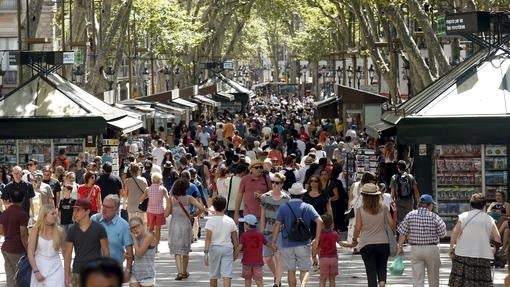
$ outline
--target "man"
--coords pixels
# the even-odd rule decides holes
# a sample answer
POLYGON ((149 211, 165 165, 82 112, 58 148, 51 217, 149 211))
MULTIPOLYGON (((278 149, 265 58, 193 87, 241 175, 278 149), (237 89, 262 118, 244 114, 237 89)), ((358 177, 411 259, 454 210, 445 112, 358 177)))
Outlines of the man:
POLYGON ((107 234, 109 246, 110 256, 115 259, 121 266, 126 259, 126 268, 124 274, 124 282, 129 282, 133 260, 133 243, 130 231, 129 223, 127 222, 119 216, 120 202, 119 196, 115 194, 107 195, 103 201, 101 213, 96 214, 91 217, 91 220, 100 223, 105 229, 107 234))
POLYGON ((70 160, 67 157, 65 148, 60 148, 57 156, 52 162, 51 167, 54 168, 59 165, 63 166, 65 170, 69 170, 69 168, 71 164, 70 160))
POLYGON ((11 182, 6 185, 3 190, 1 196, 4 206, 8 206, 12 201, 11 196, 16 191, 20 191, 23 196, 21 206, 24 211, 33 219, 34 213, 32 199, 35 195, 32 185, 22 180, 22 170, 20 166, 14 166, 12 169, 12 174, 13 178, 11 182))
POLYGON ((167 151, 163 146, 164 143, 163 140, 159 139, 157 141, 157 146, 153 148, 151 155, 155 158, 157 164, 161 164, 163 162, 165 155, 165 154, 167 151))
POLYGON ((89 262, 82 270, 80 274, 81 280, 81 287, 121 287, 123 279, 123 273, 121 267, 118 262, 111 258, 105 257, 89 262))
POLYGON ((101 197, 103 202, 107 195, 112 194, 119 196, 122 194, 122 190, 123 188, 121 180, 117 175, 112 174, 112 164, 109 162, 105 162, 103 165, 103 173, 100 174, 96 181, 96 185, 100 186, 101 192, 101 197))
MULTIPOLYGON (((21 206, 26 196, 21 189, 12 189, 10 192, 9 202, 12 203, 0 217, 0 234, 4 236, 5 240, 2 245, 1 249, 4 259, 7 287, 15 287, 16 285, 14 276, 15 275, 19 259, 25 254, 28 242, 28 232, 27 228, 29 217, 28 215, 21 206)), ((17 176, 21 182, 21 174, 17 176)))
POLYGON ((287 156, 284 160, 284 169, 279 172, 286 177, 283 186, 283 190, 287 190, 296 182, 301 182, 299 173, 294 167, 294 160, 291 156, 287 156))
POLYGON ((37 171, 34 176, 32 180, 32 185, 34 192, 37 196, 33 197, 38 199, 37 209, 34 205, 34 215, 36 216, 38 215, 40 206, 48 204, 54 204, 54 196, 51 188, 50 185, 46 184, 47 183, 42 182, 43 177, 43 173, 41 171, 37 171))
POLYGON ((37 170, 38 161, 34 159, 30 159, 27 165, 27 170, 28 168, 29 173, 26 173, 22 176, 22 180, 28 183, 31 183, 32 180, 35 175, 35 173, 37 170))
POLYGON ((236 201, 234 215, 234 219, 237 224, 240 217, 240 210, 241 202, 244 202, 244 214, 253 214, 259 221, 261 209, 260 202, 260 196, 271 189, 271 182, 269 176, 263 173, 263 166, 261 162, 256 160, 249 167, 250 173, 242 178, 239 187, 239 191, 236 197, 236 201))
POLYGON ((59 181, 56 179, 52 178, 52 167, 49 165, 45 165, 42 170, 43 174, 42 182, 49 185, 51 188, 53 193, 54 199, 54 205, 58 207, 58 204, 60 200, 61 185, 59 181))
POLYGON ((315 238, 313 244, 313 248, 318 248, 318 244, 322 227, 322 220, 312 205, 303 202, 302 197, 307 191, 303 187, 301 183, 297 182, 288 190, 291 198, 287 204, 281 205, 277 212, 276 221, 273 227, 272 236, 272 246, 273 250, 277 250, 277 242, 279 238, 280 229, 283 233, 281 239, 281 253, 283 257, 283 265, 288 272, 288 286, 293 287, 297 287, 296 272, 297 268, 300 272, 300 276, 301 286, 306 286, 310 269, 312 264, 311 257, 310 240, 302 241, 291 241, 288 237, 291 231, 291 227, 297 216, 302 218, 309 229, 313 220, 317 224, 315 238))
POLYGON ((441 263, 438 245, 440 239, 446 237, 446 225, 442 218, 432 212, 434 202, 431 195, 425 194, 421 196, 418 209, 408 213, 398 227, 399 236, 398 251, 399 256, 403 254, 403 245, 406 239, 411 246, 411 257, 413 276, 413 286, 417 287, 424 286, 425 272, 425 268, 427 271, 429 287, 439 287, 439 271, 441 263))
POLYGON ((69 229, 66 235, 63 254, 64 260, 65 283, 66 287, 73 286, 79 286, 80 278, 79 273, 87 263, 102 256, 106 257, 110 256, 107 235, 105 228, 100 224, 90 220, 89 213, 90 215, 91 202, 87 199, 78 199, 73 207, 73 219, 75 223, 69 229), (71 271, 71 260, 74 248, 75 255, 71 271))
POLYGON ((201 143, 205 150, 207 150, 211 136, 206 130, 205 127, 200 127, 200 131, 197 136, 200 143, 201 143))
POLYGON ((407 213, 413 210, 419 201, 420 195, 418 188, 417 182, 412 175, 406 172, 407 168, 406 162, 401 160, 397 162, 398 173, 393 176, 390 183, 391 195, 393 199, 396 204, 397 210, 397 225, 403 220, 407 213))

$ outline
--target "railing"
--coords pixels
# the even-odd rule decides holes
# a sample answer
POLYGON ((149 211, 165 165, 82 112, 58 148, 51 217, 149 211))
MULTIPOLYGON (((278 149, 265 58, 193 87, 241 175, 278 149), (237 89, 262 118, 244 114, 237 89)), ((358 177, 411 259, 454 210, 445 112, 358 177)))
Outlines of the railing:
POLYGON ((17 82, 17 71, 5 71, 5 73, 3 77, 3 85, 6 86, 16 86, 17 82))

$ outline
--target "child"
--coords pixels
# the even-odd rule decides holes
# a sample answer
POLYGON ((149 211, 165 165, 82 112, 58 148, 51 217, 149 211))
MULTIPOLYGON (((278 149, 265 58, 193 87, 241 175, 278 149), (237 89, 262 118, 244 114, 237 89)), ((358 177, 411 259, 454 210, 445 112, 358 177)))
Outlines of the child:
POLYGON ((238 236, 236 224, 233 219, 225 215, 226 201, 225 197, 221 196, 217 196, 212 201, 212 205, 215 211, 214 215, 209 217, 205 225, 206 235, 204 253, 204 265, 209 266, 210 286, 217 286, 218 279, 223 278, 223 287, 230 287, 233 273, 233 263, 237 257, 238 253, 238 236), (233 250, 237 250, 234 254, 233 250))
POLYGON ((69 227, 73 222, 72 218, 73 212, 73 207, 75 203, 76 200, 72 199, 71 197, 71 193, 73 189, 73 185, 65 185, 63 190, 64 198, 60 200, 59 206, 60 216, 60 223, 63 228, 67 232, 69 227))
POLYGON ((269 247, 263 233, 257 230, 257 219, 253 214, 249 214, 238 220, 240 222, 244 222, 244 228, 246 231, 241 234, 240 239, 239 251, 244 248, 242 263, 243 263, 242 270, 242 276, 245 280, 245 287, 250 287, 253 279, 255 282, 257 287, 263 287, 263 264, 264 266, 263 257, 263 244, 269 247))
MULTIPOLYGON (((340 238, 337 232, 333 231, 332 227, 333 225, 333 220, 332 216, 328 214, 325 214, 321 216, 324 225, 324 227, 321 233, 318 246, 319 250, 320 287, 325 287, 328 280, 329 280, 330 287, 335 287, 335 278, 338 274, 338 259, 336 243, 338 242, 340 238)), ((314 250, 312 257, 314 261, 314 266, 317 262, 317 250, 314 250)))

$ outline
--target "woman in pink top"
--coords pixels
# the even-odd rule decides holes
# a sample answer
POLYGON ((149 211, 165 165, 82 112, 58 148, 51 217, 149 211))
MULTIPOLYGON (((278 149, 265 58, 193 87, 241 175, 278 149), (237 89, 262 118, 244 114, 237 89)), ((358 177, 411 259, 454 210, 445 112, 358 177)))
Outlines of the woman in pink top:
POLYGON ((169 197, 168 192, 162 183, 162 174, 157 172, 156 172, 151 175, 152 185, 147 188, 144 193, 140 199, 140 203, 141 202, 148 197, 147 216, 147 224, 150 232, 153 232, 155 236, 156 247, 158 246, 160 239, 161 226, 165 224, 166 222, 165 218, 169 215, 170 211, 169 197), (166 209, 163 205, 163 197, 166 202, 166 209))

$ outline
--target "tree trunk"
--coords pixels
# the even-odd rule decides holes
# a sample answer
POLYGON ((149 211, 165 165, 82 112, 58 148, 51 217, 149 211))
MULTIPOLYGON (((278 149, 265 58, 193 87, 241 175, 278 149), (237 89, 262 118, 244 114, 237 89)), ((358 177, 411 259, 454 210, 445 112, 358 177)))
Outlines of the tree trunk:
MULTIPOLYGON (((35 38, 39 24, 40 19, 42 11, 43 0, 32 0, 28 8, 28 15, 29 19, 27 19, 26 14, 22 16, 22 22, 21 24, 22 28, 21 37, 23 42, 21 50, 31 50, 30 45, 26 42, 27 38, 35 38), (28 33, 27 30, 27 26, 28 28, 28 33)), ((20 82, 20 85, 27 81, 31 78, 33 73, 32 68, 28 66, 22 65, 21 78, 23 82, 20 82)))

